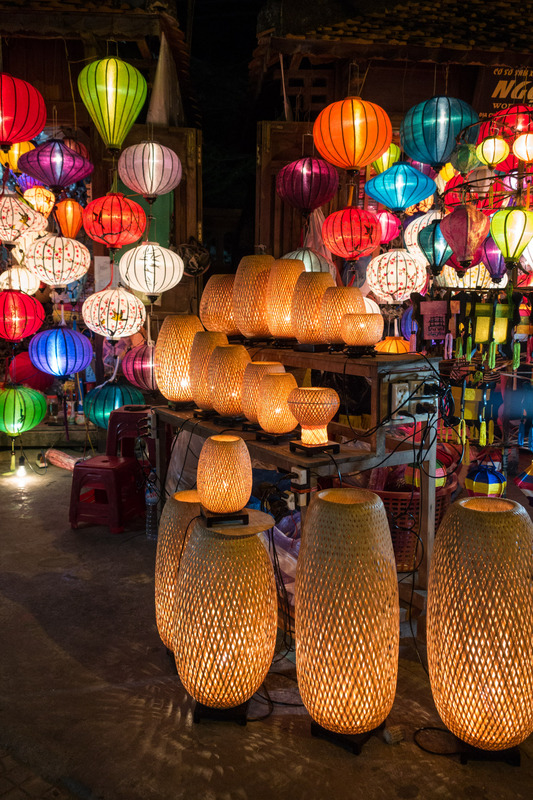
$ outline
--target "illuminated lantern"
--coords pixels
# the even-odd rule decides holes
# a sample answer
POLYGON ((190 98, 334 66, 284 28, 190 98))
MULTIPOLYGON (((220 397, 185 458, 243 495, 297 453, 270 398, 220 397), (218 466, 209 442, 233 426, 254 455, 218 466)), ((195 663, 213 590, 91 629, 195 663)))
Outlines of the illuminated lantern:
POLYGON ((90 154, 88 149, 83 143, 76 139, 68 137, 63 138, 63 143, 79 155, 83 157, 88 160, 90 160, 90 154))
POLYGON ((45 418, 47 407, 46 397, 40 392, 32 388, 16 386, 0 389, 0 431, 11 437, 15 437, 31 429, 40 423, 45 418))
POLYGON ((15 179, 17 184, 23 193, 28 189, 38 186, 42 186, 42 182, 39 181, 31 176, 30 176, 23 173, 15 175, 15 179))
POLYGON ((33 272, 45 283, 52 286, 64 286, 80 278, 87 273, 90 266, 91 257, 88 249, 79 241, 51 234, 35 241, 26 254, 25 262, 28 268, 33 272))
POLYGON ((55 210, 55 215, 60 227, 61 232, 64 236, 72 239, 76 238, 83 224, 83 209, 77 201, 70 199, 65 199, 57 204, 55 210))
POLYGON ((155 378, 159 390, 168 401, 175 402, 192 402, 192 396, 190 376, 190 363, 192 347, 195 335, 199 331, 203 330, 201 323, 196 315, 173 314, 166 316, 160 329, 155 348, 154 363, 155 378))
POLYGON ((513 144, 513 153, 518 159, 527 163, 533 162, 533 133, 525 133, 517 137, 513 144))
POLYGON ((198 408, 205 410, 212 409, 211 388, 208 377, 208 369, 211 356, 216 347, 228 344, 227 335, 221 332, 199 331, 194 336, 190 359, 190 378, 192 398, 198 408))
POLYGON ((0 199, 0 240, 7 243, 15 242, 20 236, 26 233, 45 229, 47 225, 47 220, 43 215, 33 209, 29 205, 13 195, 8 195, 4 194, 0 199))
POLYGON ((381 230, 380 240, 381 244, 387 244, 394 240, 400 234, 400 221, 398 217, 390 212, 385 210, 376 212, 376 216, 379 222, 381 230))
POLYGON ((144 405, 144 397, 139 389, 120 382, 108 382, 96 387, 87 393, 83 401, 83 410, 86 418, 102 429, 107 429, 111 412, 125 405, 144 405))
POLYGON ((269 274, 274 258, 269 255, 255 255, 242 257, 236 272, 233 291, 233 310, 236 324, 240 332, 245 336, 249 338, 270 336, 266 310, 266 297, 269 274))
POLYGON ((12 342, 17 342, 34 333, 40 328, 44 321, 45 315, 43 305, 33 297, 22 292, 12 289, 0 292, 0 337, 12 342))
POLYGON ((510 150, 509 146, 504 139, 497 137, 489 137, 482 141, 476 148, 476 154, 480 162, 490 167, 493 167, 505 160, 509 154, 510 150))
POLYGON ((19 236, 12 246, 12 255, 21 266, 25 266, 25 260, 28 252, 36 241, 41 238, 47 237, 51 235, 47 229, 43 229, 38 231, 30 231, 19 236))
POLYGON ((199 316, 205 328, 210 331, 222 332, 229 336, 239 335, 240 332, 236 325, 233 310, 233 291, 235 278, 235 274, 218 274, 210 277, 205 286, 200 301, 199 316))
POLYGON ((322 300, 327 289, 336 286, 332 277, 329 273, 303 272, 299 277, 296 283, 292 297, 291 314, 291 326, 293 333, 300 343, 322 343, 321 313, 322 300))
POLYGON ((288 405, 290 410, 301 425, 301 444, 307 446, 314 447, 328 444, 328 438, 327 425, 332 419, 338 410, 340 403, 339 397, 336 391, 328 387, 301 387, 292 390, 288 398, 288 405))
POLYGON ((86 233, 94 240, 105 245, 112 250, 136 242, 142 235, 146 226, 146 216, 144 211, 138 203, 127 198, 123 194, 110 192, 106 195, 90 202, 83 212, 83 223, 86 233))
POLYGON ((294 259, 303 261, 306 272, 329 272, 330 263, 324 256, 319 254, 310 248, 305 247, 288 253, 283 256, 283 259, 294 259))
POLYGON ((36 186, 26 190, 23 195, 25 200, 37 211, 47 218, 50 214, 55 204, 55 195, 49 190, 42 186, 36 186))
POLYGON ((447 260, 446 264, 461 273, 463 273, 468 270, 477 265, 481 262, 482 253, 481 244, 475 252, 473 256, 469 266, 467 267, 462 266, 453 252, 451 256, 447 260))
POLYGON ((9 375, 13 383, 28 386, 41 392, 46 392, 54 381, 54 376, 37 369, 32 363, 28 352, 24 351, 14 356, 9 365, 9 375))
POLYGON ((87 177, 93 172, 94 166, 88 161, 65 145, 62 140, 50 139, 20 157, 18 164, 21 171, 38 179, 55 191, 77 182, 87 177))
POLYGON ((268 279, 266 298, 266 313, 269 330, 272 336, 279 339, 294 337, 291 325, 292 296, 299 277, 305 270, 302 260, 282 258, 275 261, 271 267, 268 279))
POLYGON ((0 275, 0 291, 11 289, 17 290, 29 295, 35 294, 39 288, 40 284, 39 278, 32 272, 28 269, 21 267, 11 267, 0 275))
MULTIPOLYGON (((401 145, 406 154, 415 160, 432 165, 439 169, 447 162, 455 147, 458 134, 465 128, 478 122, 479 116, 470 105, 460 99, 443 96, 437 96, 420 103, 408 110, 400 126, 400 137, 401 145)), ((467 141, 474 141, 478 129, 473 127, 466 137, 467 141)))
POLYGON ((297 388, 296 380, 291 373, 271 373, 263 376, 259 386, 257 405, 257 412, 258 422, 261 428, 268 433, 275 435, 283 435, 291 431, 297 426, 298 422, 288 406, 288 398, 293 389, 297 388))
POLYGON ((139 388, 151 392, 158 390, 154 372, 154 356, 155 348, 153 344, 143 343, 127 351, 121 362, 122 372, 128 381, 139 388))
POLYGON ((513 139, 518 135, 533 130, 533 108, 522 104, 518 104, 501 110, 497 112, 488 119, 480 124, 477 140, 478 144, 489 136, 500 136, 506 140, 513 139))
POLYGON ((247 364, 244 374, 242 388, 242 409, 245 416, 251 423, 258 423, 257 409, 259 392, 259 388, 262 378, 267 374, 285 373, 285 367, 279 362, 258 361, 247 364))
POLYGON ((375 350, 380 353, 393 354, 402 354, 410 352, 410 344, 403 337, 397 336, 388 336, 382 341, 377 343, 374 347, 375 350))
POLYGON ((429 225, 434 221, 442 218, 442 212, 435 210, 431 210, 408 223, 404 231, 404 244, 411 254, 427 266, 428 262, 423 251, 418 244, 418 236, 420 231, 425 227, 429 225))
POLYGON ((474 144, 464 143, 456 147, 450 157, 450 164, 463 176, 480 165, 480 161, 476 153, 476 147, 474 144))
POLYGON ((418 244, 432 271, 433 275, 438 275, 442 270, 447 261, 453 254, 452 249, 444 237, 440 229, 440 220, 435 220, 428 225, 420 229, 418 236, 418 244))
POLYGON ((313 210, 329 202, 336 194, 339 182, 337 170, 326 161, 317 158, 305 157, 291 163, 282 168, 276 176, 276 190, 279 197, 290 205, 300 210, 307 215, 313 210))
POLYGON ((364 295, 363 299, 365 307, 365 313, 370 314, 377 314, 381 315, 381 311, 379 306, 377 302, 369 297, 364 295))
POLYGON ((406 250, 402 249, 392 249, 372 259, 368 264, 366 277, 368 285, 377 298, 383 302, 390 303, 400 303, 408 299, 413 292, 420 292, 424 289, 427 279, 426 267, 406 250))
POLYGON ((357 287, 336 286, 326 289, 321 302, 320 321, 322 332, 323 341, 329 344, 342 344, 341 325, 342 318, 347 314, 364 313, 364 305, 363 296, 357 287))
POLYGON ((146 312, 142 301, 132 293, 123 288, 119 287, 115 289, 105 289, 89 296, 84 302, 82 308, 82 315, 85 323, 89 329, 111 340, 128 337, 139 331, 143 325, 146 317, 146 312))
POLYGON ((459 274, 456 269, 449 265, 444 266, 442 272, 434 278, 435 285, 442 288, 453 289, 458 291, 465 289, 489 289, 504 288, 508 281, 507 274, 504 275, 499 286, 493 282, 484 264, 480 262, 459 274))
POLYGON ((397 212, 412 206, 433 195, 437 190, 437 186, 433 180, 406 163, 396 163, 388 169, 365 183, 364 187, 365 193, 392 211, 397 212))
POLYGON ((13 144, 20 142, 26 142, 32 139, 42 132, 46 122, 46 110, 43 98, 39 91, 25 81, 4 73, 0 73, 0 107, 2 111, 0 118, 0 148, 7 152, 13 144))
POLYGON ((494 283, 499 284, 506 272, 506 265, 505 260, 500 249, 490 235, 482 244, 482 261, 486 267, 494 283))
POLYGON ((120 150, 122 144, 145 102, 147 91, 146 80, 136 68, 116 57, 110 57, 89 63, 80 73, 78 79, 78 87, 82 100, 107 148, 112 151, 120 150))
POLYGON ((214 348, 208 363, 208 383, 210 391, 210 397, 212 408, 220 415, 224 417, 235 417, 242 414, 242 387, 245 370, 251 359, 244 345, 221 345, 214 348))
POLYGON ((62 326, 61 327, 39 332, 32 337, 29 346, 29 355, 34 366, 44 372, 60 377, 64 377, 84 370, 93 359, 93 352, 91 344, 88 338, 79 332, 62 326))
POLYGON ((20 156, 34 149, 35 146, 29 140, 24 142, 14 143, 9 150, 10 151, 4 152, 0 151, 0 162, 3 166, 7 166, 12 172, 16 172, 20 171, 18 167, 18 160, 20 156))
POLYGON ((401 156, 401 149, 394 143, 392 141, 388 148, 379 158, 372 162, 372 166, 377 173, 381 173, 385 171, 394 164, 398 162, 401 156))
POLYGON ((507 266, 513 266, 519 259, 523 251, 533 237, 533 211, 518 208, 501 209, 494 214, 490 223, 490 231, 492 238, 501 251, 507 266))
POLYGON ((320 155, 330 163, 350 171, 359 169, 369 164, 385 153, 392 141, 392 127, 389 117, 380 106, 357 97, 349 97, 341 101, 334 102, 321 111, 313 125, 313 137, 315 145, 320 155))
POLYGON ((341 335, 344 342, 350 347, 365 347, 375 345, 382 339, 384 327, 384 317, 379 313, 366 313, 348 314, 341 319, 341 335))
POLYGON ((506 480, 504 475, 492 466, 481 464, 481 465, 470 468, 465 479, 465 488, 469 496, 474 497, 500 497, 504 495, 506 490, 506 480))
POLYGON ((471 204, 467 204, 456 208, 452 213, 444 217, 439 224, 441 232, 453 251, 461 267, 467 267, 471 265, 475 253, 489 233, 490 221, 481 211, 471 204))
POLYGON ((146 141, 123 149, 118 161, 118 174, 123 183, 133 191, 143 196, 148 202, 152 202, 159 196, 170 192, 178 186, 182 177, 182 167, 180 159, 173 150, 156 142, 146 141))
POLYGON ((177 285, 183 277, 184 267, 183 261, 176 253, 153 242, 144 242, 136 247, 126 252, 119 261, 119 270, 124 283, 139 292, 145 293, 152 302, 162 293, 177 285))
POLYGON ((322 226, 322 236, 325 246, 333 253, 347 260, 355 259, 371 253, 379 246, 381 230, 379 221, 374 213, 359 208, 349 207, 331 214, 326 218, 322 226))
POLYGON ((221 434, 207 438, 202 447, 198 461, 197 479, 198 497, 203 507, 215 514, 229 514, 237 512, 245 507, 250 497, 252 489, 252 465, 247 445, 243 439, 234 435, 221 434))

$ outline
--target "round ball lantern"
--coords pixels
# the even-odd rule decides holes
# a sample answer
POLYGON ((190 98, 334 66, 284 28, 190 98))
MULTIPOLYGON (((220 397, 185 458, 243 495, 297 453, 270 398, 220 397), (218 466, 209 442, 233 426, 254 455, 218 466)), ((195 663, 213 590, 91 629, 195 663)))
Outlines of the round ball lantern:
POLYGON ((42 131, 46 122, 46 110, 43 98, 39 91, 25 81, 5 73, 0 73, 0 107, 2 111, 0 118, 0 148, 7 152, 13 144, 20 142, 26 142, 38 136, 42 131))
POLYGON ((270 336, 266 308, 266 299, 269 274, 274 258, 268 255, 243 256, 236 271, 233 292, 233 308, 236 325, 241 333, 248 338, 265 338, 270 336))
POLYGON ((349 207, 331 214, 325 219, 322 228, 322 235, 325 246, 333 253, 347 260, 355 259, 373 252, 380 244, 381 227, 378 219, 374 213, 357 208, 349 207))
POLYGON ((52 234, 35 241, 26 254, 25 265, 45 283, 52 286, 64 286, 79 279, 86 274, 90 267, 91 257, 88 248, 79 241, 52 234))
POLYGON ((502 252, 490 235, 484 241, 481 247, 482 251, 482 261, 486 267, 494 283, 499 284, 506 273, 506 264, 502 252))
POLYGON ((476 252, 489 232, 490 222, 486 215, 472 204, 460 205, 450 214, 444 217, 439 224, 441 232, 453 251, 459 264, 463 267, 467 267, 471 265, 476 252))
POLYGON ((380 244, 387 244, 394 240, 400 233, 400 221, 398 217, 390 212, 385 210, 376 212, 376 216, 379 222, 381 231, 380 238, 380 244))
POLYGON ((23 267, 12 267, 0 274, 0 291, 11 289, 17 290, 29 295, 35 294, 39 288, 40 284, 39 278, 30 270, 23 267))
POLYGON ((400 303, 408 299, 413 292, 420 292, 424 289, 427 279, 426 267, 406 250, 400 249, 392 249, 372 259, 368 264, 366 277, 368 285, 372 291, 380 301, 388 303, 400 303))
POLYGON ((328 387, 301 387, 292 390, 288 398, 288 407, 301 426, 301 444, 310 447, 314 447, 328 444, 328 438, 327 425, 336 413, 340 404, 339 396, 336 391, 328 387))
POLYGON ((417 217, 406 225, 404 232, 404 244, 411 254, 415 256, 418 260, 427 265, 428 261, 423 251, 418 244, 418 238, 419 232, 434 221, 439 221, 442 217, 442 213, 437 210, 431 210, 417 217))
POLYGON ((43 305, 33 297, 22 292, 12 289, 0 292, 0 337, 12 342, 17 342, 35 333, 43 324, 45 316, 43 305))
POLYGON ((121 365, 123 374, 130 383, 145 391, 152 392, 157 391, 157 385, 154 372, 154 358, 155 348, 153 344, 143 343, 127 351, 122 360, 121 365))
POLYGON ((257 411, 259 391, 259 387, 264 375, 281 373, 285 372, 285 367, 279 362, 258 361, 247 364, 243 377, 242 390, 242 410, 247 420, 253 423, 258 423, 258 411, 257 411))
POLYGON ((469 496, 474 497, 500 497, 505 494, 506 486, 506 480, 504 475, 492 466, 485 465, 481 465, 470 468, 465 479, 465 488, 469 496))
POLYGON ((221 332, 199 331, 194 336, 190 359, 190 377, 192 398, 198 408, 205 410, 212 409, 211 388, 208 371, 209 363, 212 354, 216 347, 228 345, 227 335, 221 332))
POLYGON ((31 360, 28 352, 24 351, 15 356, 11 361, 9 367, 9 375, 13 383, 23 385, 39 391, 45 393, 54 381, 54 376, 44 372, 34 366, 31 360))
POLYGON ((288 253, 283 256, 283 259, 293 259, 302 261, 307 272, 329 272, 330 263, 324 256, 307 247, 305 247, 288 253))
POLYGON ((517 137, 513 144, 512 150, 514 155, 520 160, 529 163, 533 162, 533 133, 524 133, 517 137))
POLYGON ((83 410, 86 418, 101 428, 107 429, 111 412, 125 405, 144 405, 144 398, 140 390, 123 382, 117 381, 100 385, 88 392, 85 396, 83 403, 83 410))
POLYGON ((398 162, 401 156, 401 149, 394 143, 392 141, 388 148, 379 158, 372 162, 373 169, 378 173, 382 173, 398 162))
POLYGON ((81 229, 83 222, 83 209, 79 203, 72 199, 68 198, 58 203, 55 208, 55 215, 61 231, 62 235, 74 240, 81 229))
MULTIPOLYGON (((414 464, 410 464, 406 466, 404 476, 405 483, 418 489, 420 488, 420 468, 414 464)), ((435 479, 435 486, 438 488, 445 486, 447 479, 447 471, 442 462, 437 459, 436 462, 436 466, 434 471, 435 479)))
POLYGON ((166 399, 172 402, 190 402, 192 398, 190 375, 190 364, 191 352, 195 334, 203 329, 200 321, 196 315, 178 315, 166 315, 161 328, 155 345, 154 364, 155 376, 157 385, 160 391, 166 399))
POLYGON ((85 159, 90 160, 90 156, 89 149, 81 142, 77 139, 68 137, 63 138, 63 143, 79 155, 83 156, 85 159))
POLYGON ((418 245, 431 270, 433 275, 437 275, 441 272, 449 258, 453 255, 453 251, 441 232, 439 220, 435 220, 420 230, 418 234, 418 245))
POLYGON ((339 182, 337 170, 328 162, 318 158, 306 157, 292 162, 281 169, 276 176, 276 190, 279 197, 285 202, 307 215, 315 209, 329 202, 337 193, 339 182))
MULTIPOLYGON (((400 142, 405 153, 413 159, 434 166, 439 169, 447 162, 456 145, 456 138, 463 129, 478 122, 479 118, 477 112, 467 103, 459 99, 445 96, 437 96, 420 103, 408 110, 400 126, 400 142)), ((475 126, 466 137, 467 141, 473 141, 478 133, 475 126)))
POLYGON ((41 213, 44 217, 48 218, 55 204, 55 195, 49 190, 42 186, 36 186, 26 190, 23 194, 24 199, 30 204, 32 208, 41 213))
POLYGON ((116 57, 109 57, 92 62, 84 67, 78 78, 78 87, 82 100, 107 148, 112 151, 119 151, 122 144, 145 102, 147 93, 147 83, 143 76, 136 68, 116 57))
POLYGON ((41 231, 47 227, 47 222, 46 217, 34 210, 31 206, 15 196, 3 194, 0 198, 0 240, 6 243, 14 243, 22 234, 41 231))
POLYGON ((47 409, 46 397, 41 392, 28 387, 17 386, 0 389, 0 431, 11 437, 15 437, 35 427, 44 419, 47 409))
POLYGON ((250 455, 246 444, 243 439, 234 435, 223 434, 210 437, 204 442, 198 461, 197 484, 200 503, 209 511, 218 514, 228 514, 240 511, 248 503, 252 489, 252 469, 250 455))
POLYGON ((82 315, 85 323, 90 330, 112 340, 128 337, 139 331, 146 319, 146 310, 140 299, 130 292, 120 287, 115 289, 105 289, 89 296, 84 302, 82 308, 82 315))
POLYGON ((83 211, 83 224, 86 232, 90 238, 105 245, 110 249, 118 249, 123 246, 136 242, 142 235, 146 226, 146 216, 144 211, 138 203, 125 197, 123 194, 110 192, 106 195, 90 202, 83 211))
POLYGON ((136 291, 145 293, 152 302, 162 293, 177 285, 181 281, 184 271, 184 265, 182 260, 176 253, 153 242, 145 242, 126 252, 119 261, 119 270, 124 283, 136 291))
POLYGON ((410 165, 404 162, 395 164, 385 171, 365 183, 364 192, 393 212, 398 212, 415 205, 436 193, 437 187, 435 181, 415 169, 410 165))
POLYGON ((344 342, 350 347, 366 347, 375 345, 382 339, 384 327, 384 319, 382 315, 378 313, 359 313, 355 314, 348 314, 343 317, 341 321, 341 335, 344 342))
POLYGON ((35 145, 29 141, 28 141, 14 143, 10 148, 8 152, 0 151, 0 162, 4 167, 8 167, 13 172, 20 172, 18 165, 18 160, 20 156, 34 149, 35 145))
POLYGON ((291 325, 291 318, 292 296, 299 277, 305 270, 302 260, 282 258, 275 261, 272 265, 269 273, 266 296, 266 313, 269 330, 272 336, 278 339, 291 338, 294 336, 291 325))
POLYGON ((322 343, 322 336, 321 317, 322 301, 327 289, 336 286, 332 277, 329 273, 303 272, 299 277, 296 283, 292 297, 291 316, 291 327, 294 335, 300 343, 322 343))
POLYGON ((357 97, 349 97, 343 100, 335 102, 329 105, 320 112, 313 126, 313 137, 315 145, 320 155, 330 163, 347 170, 356 170, 366 166, 385 153, 392 141, 392 127, 389 117, 380 106, 357 97))
POLYGON ((44 372, 60 377, 64 377, 84 370, 93 359, 93 352, 91 344, 88 338, 79 332, 62 326, 57 328, 39 332, 32 337, 29 346, 29 355, 34 366, 44 372))
POLYGON ((343 339, 341 333, 341 320, 347 314, 364 313, 364 305, 363 296, 357 287, 337 286, 326 289, 322 299, 320 317, 323 341, 329 344, 343 344, 343 339))
POLYGON ((242 387, 245 370, 251 360, 247 350, 243 345, 219 345, 214 348, 208 363, 208 381, 212 408, 223 417, 234 417, 242 414, 242 387))
POLYGON ((510 150, 509 146, 505 140, 499 137, 488 137, 479 144, 476 149, 476 153, 477 157, 481 163, 492 168, 504 161, 509 154, 510 150))
POLYGON ((207 330, 225 333, 229 336, 239 335, 240 331, 236 325, 233 310, 233 293, 235 278, 235 274, 218 274, 210 277, 205 286, 200 300, 199 315, 203 325, 207 330))
POLYGON ((92 163, 68 147, 62 140, 50 139, 20 157, 18 164, 21 171, 32 176, 55 191, 87 178, 93 171, 94 167, 92 163))
POLYGON ((297 388, 296 380, 291 373, 271 373, 263 376, 259 386, 257 405, 257 412, 258 422, 261 428, 268 433, 275 435, 284 435, 296 428, 298 421, 288 406, 288 398, 293 389, 297 388))
POLYGON ((533 237, 533 212, 520 208, 498 210, 494 215, 490 223, 490 231, 492 238, 500 250, 507 266, 513 266, 519 259, 525 248, 533 237))
POLYGON ((118 161, 118 174, 123 183, 131 190, 143 196, 145 200, 151 203, 159 196, 169 193, 179 185, 182 177, 182 167, 180 159, 173 150, 156 142, 146 141, 127 147, 122 151, 118 161))

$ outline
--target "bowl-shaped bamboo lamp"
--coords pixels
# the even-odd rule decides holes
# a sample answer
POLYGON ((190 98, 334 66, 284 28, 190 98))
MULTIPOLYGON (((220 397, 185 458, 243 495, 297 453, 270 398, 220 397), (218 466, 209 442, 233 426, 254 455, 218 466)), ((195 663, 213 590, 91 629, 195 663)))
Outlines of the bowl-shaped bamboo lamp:
POLYGON ((436 539, 429 573, 427 635, 429 673, 434 702, 443 722, 460 739, 483 750, 502 750, 518 745, 533 732, 533 595, 531 588, 533 569, 533 525, 525 509, 517 503, 506 499, 476 497, 458 500, 450 508, 441 524, 436 539))
POLYGON ((285 373, 285 367, 279 362, 250 362, 245 369, 242 387, 242 410, 247 420, 254 423, 258 423, 257 407, 260 382, 265 374, 285 373))
POLYGON ((201 503, 207 510, 217 514, 230 514, 239 511, 246 506, 252 492, 252 470, 250 457, 248 449, 243 439, 237 436, 225 434, 220 434, 208 438, 203 445, 198 462, 197 480, 198 494, 201 503))
POLYGON ((163 322, 156 342, 154 354, 154 372, 157 385, 160 391, 166 399, 172 402, 190 402, 192 398, 190 376, 190 357, 195 334, 203 329, 200 321, 196 315, 168 315, 163 322))
POLYGON ((266 298, 269 273, 275 258, 269 255, 244 256, 240 262, 235 277, 233 295, 233 310, 236 324, 240 332, 247 338, 261 338, 270 337, 266 307, 266 298))
POLYGON ((393 704, 396 686, 399 646, 399 606, 396 567, 388 523, 382 500, 366 489, 326 489, 315 494, 308 510, 296 572, 296 663, 299 689, 304 705, 315 722, 327 730, 345 734, 357 734, 372 731, 385 720, 393 704))
POLYGON ((369 313, 346 314, 341 321, 341 335, 344 342, 351 347, 364 347, 376 345, 382 339, 384 327, 384 319, 381 314, 369 313))
POLYGON ((187 490, 172 494, 167 500, 162 512, 159 525, 155 569, 155 607, 157 628, 162 642, 168 650, 172 650, 176 597, 176 586, 180 560, 191 530, 191 522, 201 511, 197 491, 187 490))
POLYGON ((235 274, 218 274, 210 277, 205 286, 200 300, 199 315, 204 326, 208 331, 222 332, 229 336, 239 335, 240 331, 235 323, 233 308, 233 291, 235 278, 235 274))
POLYGON ((298 279, 293 293, 291 311, 291 325, 294 335, 301 344, 314 344, 323 342, 321 323, 321 310, 323 297, 327 289, 336 286, 332 277, 329 273, 310 273, 304 272, 298 279))
POLYGON ((215 347, 209 360, 208 369, 208 380, 211 397, 212 408, 220 415, 224 417, 238 416, 242 414, 242 386, 245 369, 251 360, 247 350, 243 345, 223 345, 215 347))
POLYGON ((267 374, 263 376, 259 386, 257 409, 258 424, 266 433, 277 435, 283 435, 290 432, 297 426, 298 422, 288 406, 288 398, 292 390, 297 388, 297 381, 291 373, 281 373, 279 374, 267 374))
POLYGON ((266 549, 256 535, 246 535, 246 525, 240 535, 226 535, 207 528, 196 520, 183 554, 177 582, 176 624, 173 646, 178 674, 187 692, 202 705, 217 708, 233 708, 248 701, 261 685, 271 665, 277 632, 277 600, 273 570, 266 549))
POLYGON ((330 344, 344 344, 341 329, 342 318, 347 314, 364 313, 365 309, 363 297, 359 289, 355 287, 335 286, 327 289, 323 297, 321 307, 321 324, 323 341, 330 344))
POLYGON ((278 339, 289 338, 293 337, 291 322, 292 296, 299 277, 305 270, 305 266, 302 260, 282 258, 275 261, 270 270, 267 287, 266 302, 266 309, 268 324, 271 335, 278 339))
POLYGON ((203 410, 212 409, 211 392, 208 377, 208 367, 211 356, 216 347, 227 345, 228 341, 226 334, 221 332, 207 331, 198 331, 195 335, 191 351, 190 364, 190 375, 192 399, 198 407, 203 410))
POLYGON ((288 404, 289 408, 301 426, 301 444, 312 447, 328 444, 328 437, 327 426, 339 408, 340 402, 338 394, 334 389, 327 387, 301 387, 292 390, 288 398, 288 404))

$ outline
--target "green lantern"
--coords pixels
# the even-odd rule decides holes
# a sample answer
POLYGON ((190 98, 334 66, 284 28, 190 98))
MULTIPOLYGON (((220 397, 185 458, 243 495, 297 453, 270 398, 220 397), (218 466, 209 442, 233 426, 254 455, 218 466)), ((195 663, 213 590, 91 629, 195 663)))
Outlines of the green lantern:
POLYGON ((40 423, 45 416, 47 407, 46 398, 41 392, 31 388, 15 386, 0 390, 0 430, 12 437, 16 436, 31 429, 40 423))
POLYGON ((480 166, 480 161, 476 153, 476 147, 474 144, 464 143, 457 146, 450 156, 450 162, 455 169, 459 171, 461 175, 465 175, 473 169, 480 166))
POLYGON ((395 143, 391 143, 386 151, 379 158, 372 162, 372 166, 377 173, 382 173, 399 161, 401 154, 401 150, 395 143))
POLYGON ((108 149, 112 151, 120 150, 123 142, 136 119, 145 101, 147 93, 146 80, 136 68, 116 57, 109 57, 88 64, 81 72, 78 78, 78 87, 82 100, 108 149))
POLYGON ((533 237, 533 212, 520 208, 506 208, 498 211, 493 216, 490 227, 490 233, 494 241, 501 251, 508 268, 516 264, 525 248, 533 237))

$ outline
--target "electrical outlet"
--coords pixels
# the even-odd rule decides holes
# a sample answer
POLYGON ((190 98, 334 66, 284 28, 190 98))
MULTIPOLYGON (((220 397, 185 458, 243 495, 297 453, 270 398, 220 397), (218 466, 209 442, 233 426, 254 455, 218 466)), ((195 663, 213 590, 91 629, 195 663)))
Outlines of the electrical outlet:
POLYGON ((396 383, 392 383, 390 388, 391 394, 390 406, 391 416, 395 418, 402 416, 402 412, 408 411, 408 403, 406 402, 410 394, 409 382, 398 382, 396 383))

